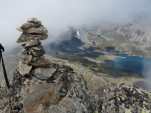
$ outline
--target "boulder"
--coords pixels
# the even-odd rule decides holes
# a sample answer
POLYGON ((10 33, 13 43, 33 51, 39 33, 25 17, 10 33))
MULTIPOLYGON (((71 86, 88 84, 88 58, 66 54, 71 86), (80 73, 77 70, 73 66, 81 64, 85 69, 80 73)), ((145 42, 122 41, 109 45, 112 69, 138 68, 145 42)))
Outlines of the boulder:
POLYGON ((41 80, 47 80, 52 77, 52 75, 56 72, 56 68, 37 68, 33 71, 33 75, 37 78, 41 80))
POLYGON ((59 95, 59 91, 62 86, 60 83, 60 85, 58 84, 50 84, 44 83, 46 84, 40 84, 29 86, 28 85, 28 89, 26 93, 24 90, 23 94, 24 94, 23 98, 23 102, 24 108, 25 113, 44 113, 41 111, 44 111, 44 108, 48 106, 58 104, 61 100, 63 97, 59 95), (39 108, 43 108, 40 110, 39 112, 39 108))

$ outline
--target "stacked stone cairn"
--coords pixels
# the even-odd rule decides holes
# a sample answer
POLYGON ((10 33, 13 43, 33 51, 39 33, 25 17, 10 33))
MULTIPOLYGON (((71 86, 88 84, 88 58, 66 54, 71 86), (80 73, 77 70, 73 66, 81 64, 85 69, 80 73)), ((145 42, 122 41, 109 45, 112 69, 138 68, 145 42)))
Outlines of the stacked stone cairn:
POLYGON ((49 65, 49 61, 44 58, 45 51, 44 50, 42 45, 41 44, 41 40, 43 40, 47 39, 48 35, 48 32, 46 28, 42 25, 40 21, 35 18, 33 18, 29 20, 24 24, 20 27, 19 31, 23 32, 22 33, 18 40, 17 39, 17 43, 21 43, 24 49, 23 53, 23 57, 21 61, 19 62, 18 69, 17 71, 22 75, 26 75, 30 73, 31 69, 34 67, 47 67, 49 65))
MULTIPOLYGON (((45 56, 45 52, 43 47, 41 43, 41 41, 47 39, 48 35, 48 32, 46 28, 42 25, 40 21, 35 18, 32 18, 20 27, 19 31, 23 32, 17 41, 17 43, 21 43, 24 49, 21 59, 18 64, 12 80, 12 85, 14 93, 11 99, 11 104, 12 108, 11 113, 45 113, 50 106, 54 106, 59 104, 65 97, 69 97, 72 99, 76 92, 78 92, 77 94, 83 95, 82 99, 86 98, 85 93, 79 93, 82 92, 86 92, 82 88, 83 84, 80 81, 82 79, 80 75, 79 76, 72 70, 74 69, 69 66, 68 66, 54 62, 47 56, 45 56), (80 82, 78 84, 77 81, 79 81, 80 82), (75 87, 76 88, 71 88, 71 87, 75 87), (77 88, 77 90, 75 91, 74 90, 77 88)), ((82 96, 76 96, 77 99, 82 96)), ((53 110, 48 110, 51 111, 53 110)))

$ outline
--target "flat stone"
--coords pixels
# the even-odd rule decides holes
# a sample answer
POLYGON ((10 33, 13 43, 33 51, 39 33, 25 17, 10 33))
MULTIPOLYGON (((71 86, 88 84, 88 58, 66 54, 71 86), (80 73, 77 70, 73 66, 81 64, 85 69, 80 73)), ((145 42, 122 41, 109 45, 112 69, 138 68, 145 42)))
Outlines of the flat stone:
POLYGON ((18 40, 17 39, 17 43, 20 43, 29 41, 38 39, 40 40, 44 40, 48 38, 48 30, 42 25, 40 21, 35 18, 33 18, 29 20, 20 27, 19 31, 23 32, 22 33, 18 40))
POLYGON ((35 46, 41 45, 41 42, 37 39, 33 40, 32 40, 22 43, 22 46, 26 48, 27 48, 35 46))
POLYGON ((44 50, 43 46, 39 45, 38 46, 28 47, 24 49, 23 53, 25 56, 30 55, 34 58, 36 57, 40 57, 44 55, 45 54, 45 50, 44 50))
POLYGON ((36 18, 32 18, 30 19, 19 28, 23 31, 28 29, 32 27, 39 27, 43 24, 41 24, 41 21, 40 21, 36 18))
POLYGON ((48 38, 48 34, 42 34, 36 35, 26 34, 22 33, 20 37, 18 38, 17 43, 21 43, 26 42, 32 40, 38 40, 36 39, 40 40, 44 40, 48 38))
POLYGON ((24 76, 30 73, 30 72, 32 68, 32 66, 30 66, 26 64, 25 64, 20 61, 18 64, 17 69, 18 72, 23 76, 24 76))
POLYGON ((38 61, 32 62, 29 64, 32 65, 32 66, 37 68, 40 67, 49 67, 51 63, 50 62, 49 60, 44 57, 40 57, 39 59, 36 60, 38 61))
POLYGON ((28 29, 32 27, 35 27, 35 24, 31 23, 27 23, 23 24, 20 28, 19 31, 22 31, 23 33, 23 31, 28 29))
POLYGON ((40 57, 44 55, 45 53, 44 49, 38 48, 31 48, 33 49, 29 51, 29 54, 33 56, 34 57, 40 57))
POLYGON ((34 70, 33 75, 37 77, 36 78, 40 79, 41 80, 46 80, 52 76, 52 74, 57 70, 54 68, 38 68, 34 70))
POLYGON ((41 21, 40 21, 36 18, 32 18, 27 21, 29 23, 33 23, 37 25, 41 25, 41 21))
POLYGON ((33 34, 31 33, 40 34, 47 34, 48 32, 46 28, 42 26, 36 28, 34 27, 32 27, 28 29, 25 31, 22 32, 26 33, 33 34))

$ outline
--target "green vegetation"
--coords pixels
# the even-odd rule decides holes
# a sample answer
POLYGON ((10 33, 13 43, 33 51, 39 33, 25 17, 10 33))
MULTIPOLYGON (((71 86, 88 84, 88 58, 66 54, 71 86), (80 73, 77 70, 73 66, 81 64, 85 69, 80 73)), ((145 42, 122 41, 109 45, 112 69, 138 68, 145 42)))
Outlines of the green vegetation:
POLYGON ((99 56, 95 59, 98 61, 103 61, 107 60, 107 57, 103 55, 99 56))

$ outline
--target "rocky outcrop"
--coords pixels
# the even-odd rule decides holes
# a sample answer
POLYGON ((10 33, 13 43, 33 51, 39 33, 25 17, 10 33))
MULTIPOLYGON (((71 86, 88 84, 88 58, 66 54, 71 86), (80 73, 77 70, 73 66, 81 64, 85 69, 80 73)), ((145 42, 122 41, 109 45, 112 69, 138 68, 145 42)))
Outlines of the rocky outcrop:
POLYGON ((47 74, 47 70, 46 72, 43 71, 46 71, 42 69, 38 69, 33 72, 34 73, 38 73, 42 76, 34 75, 30 80, 28 79, 24 82, 25 84, 24 88, 22 90, 23 99, 24 111, 28 113, 43 113, 45 112, 53 106, 57 106, 61 103, 64 103, 65 100, 75 98, 77 101, 82 102, 80 101, 86 102, 83 100, 81 100, 87 96, 87 95, 84 83, 83 85, 80 75, 79 77, 73 72, 72 68, 71 68, 64 66, 53 64, 51 65, 54 66, 50 68, 53 69, 48 71, 52 73, 51 76, 48 78, 42 75, 42 74, 47 74), (53 73, 52 70, 55 70, 53 73))
POLYGON ((107 88, 107 87, 102 88, 100 89, 96 92, 97 96, 97 112, 100 113, 150 113, 151 111, 151 97, 150 93, 147 92, 140 89, 135 88, 133 87, 129 87, 123 84, 118 86, 117 85, 113 85, 107 88))
POLYGON ((47 32, 46 28, 42 25, 40 21, 34 18, 26 22, 21 27, 22 34, 19 38, 17 42, 22 44, 21 45, 23 46, 24 50, 21 59, 18 64, 12 82, 13 94, 10 100, 11 106, 12 104, 11 111, 13 113, 46 113, 52 111, 52 113, 54 113, 52 109, 56 109, 57 106, 59 108, 57 109, 63 108, 65 113, 66 112, 73 112, 78 113, 80 108, 83 112, 87 113, 91 111, 92 110, 88 110, 90 105, 89 104, 89 97, 86 90, 86 86, 84 81, 81 75, 76 74, 74 71, 71 67, 54 63, 47 59, 45 55, 44 56, 45 52, 41 43, 41 40, 43 40, 47 38, 47 32), (67 103, 71 104, 71 108, 66 105, 67 103))

